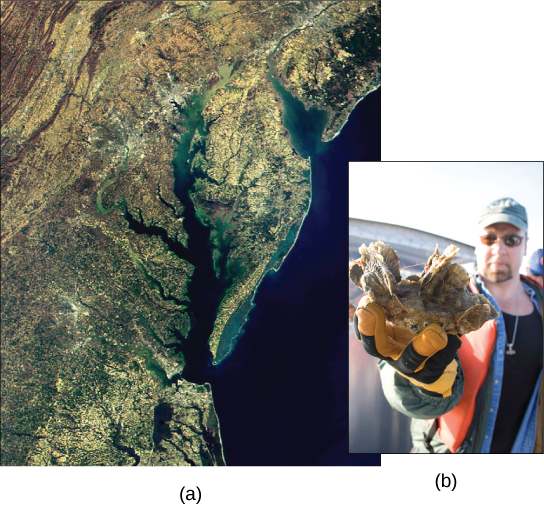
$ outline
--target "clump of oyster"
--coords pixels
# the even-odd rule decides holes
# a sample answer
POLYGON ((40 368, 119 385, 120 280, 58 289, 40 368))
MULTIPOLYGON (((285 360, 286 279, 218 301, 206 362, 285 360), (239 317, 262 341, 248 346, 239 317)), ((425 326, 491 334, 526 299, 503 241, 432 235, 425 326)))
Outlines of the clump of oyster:
POLYGON ((363 243, 359 250, 361 257, 350 265, 349 275, 351 280, 366 293, 370 300, 383 308, 387 320, 396 325, 405 327, 415 334, 419 333, 428 325, 432 323, 440 325, 446 332, 464 334, 477 330, 488 320, 497 318, 499 314, 485 296, 468 292, 469 276, 463 267, 457 264, 452 264, 451 260, 460 249, 451 244, 440 256, 438 244, 434 253, 428 260, 424 270, 420 276, 413 275, 402 281, 400 272, 398 256, 391 246, 378 241, 366 247, 363 243))

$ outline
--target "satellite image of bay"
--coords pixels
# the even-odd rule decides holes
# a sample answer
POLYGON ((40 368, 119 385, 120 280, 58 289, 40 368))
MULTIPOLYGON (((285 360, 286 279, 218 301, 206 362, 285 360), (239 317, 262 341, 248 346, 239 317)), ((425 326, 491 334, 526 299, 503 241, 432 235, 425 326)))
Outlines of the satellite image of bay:
POLYGON ((380 160, 380 2, 376 1, 117 1, 1 2, 1 466, 166 466, 379 464, 379 456, 348 455, 348 342, 345 326, 345 252, 348 224, 348 161, 380 160))

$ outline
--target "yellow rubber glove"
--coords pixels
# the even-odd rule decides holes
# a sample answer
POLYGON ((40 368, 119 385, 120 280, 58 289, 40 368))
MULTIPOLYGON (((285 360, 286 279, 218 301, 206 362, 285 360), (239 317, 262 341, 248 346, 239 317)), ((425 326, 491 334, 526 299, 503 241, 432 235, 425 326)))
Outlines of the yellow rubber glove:
POLYGON ((400 374, 420 388, 435 395, 449 397, 452 393, 452 386, 455 380, 457 372, 457 363, 455 356, 462 343, 457 334, 446 334, 439 325, 431 324, 418 334, 414 335, 406 328, 393 325, 385 320, 385 315, 381 307, 369 301, 365 296, 361 301, 354 315, 354 324, 356 336, 363 344, 368 353, 386 361, 400 374))

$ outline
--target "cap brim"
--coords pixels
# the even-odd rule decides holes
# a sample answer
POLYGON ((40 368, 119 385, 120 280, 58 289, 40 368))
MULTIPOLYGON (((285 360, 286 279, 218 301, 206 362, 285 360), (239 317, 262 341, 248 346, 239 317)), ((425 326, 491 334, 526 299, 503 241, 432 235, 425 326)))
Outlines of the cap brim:
POLYGON ((499 213, 487 217, 478 224, 482 228, 484 228, 497 223, 509 223, 526 232, 528 227, 526 223, 522 220, 510 214, 503 213, 499 213))

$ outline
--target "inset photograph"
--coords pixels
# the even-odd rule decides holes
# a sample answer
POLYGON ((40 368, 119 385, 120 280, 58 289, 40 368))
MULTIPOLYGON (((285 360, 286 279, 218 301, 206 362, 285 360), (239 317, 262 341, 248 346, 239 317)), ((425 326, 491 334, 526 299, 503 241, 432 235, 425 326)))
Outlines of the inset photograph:
POLYGON ((371 162, 350 164, 349 198, 349 453, 542 453, 543 427, 543 331, 542 320, 543 164, 539 162, 371 162))

